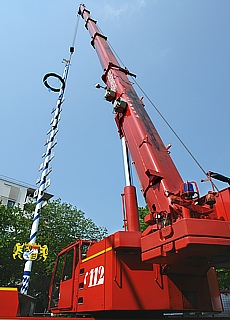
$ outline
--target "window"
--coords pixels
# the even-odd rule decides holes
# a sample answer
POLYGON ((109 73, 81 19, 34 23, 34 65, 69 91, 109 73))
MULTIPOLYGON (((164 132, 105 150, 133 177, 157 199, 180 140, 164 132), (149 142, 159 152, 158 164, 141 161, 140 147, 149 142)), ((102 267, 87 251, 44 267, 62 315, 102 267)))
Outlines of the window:
POLYGON ((72 278, 73 265, 74 255, 74 249, 72 249, 66 253, 66 256, 64 268, 62 276, 62 281, 65 281, 72 278))
POLYGON ((55 273, 54 279, 52 287, 52 298, 50 306, 52 307, 56 307, 58 305, 59 295, 60 287, 60 283, 62 275, 63 266, 64 264, 65 254, 59 256, 56 268, 55 273))
POLYGON ((79 259, 78 257, 79 253, 78 244, 76 247, 69 250, 69 251, 65 252, 58 257, 58 260, 56 265, 55 274, 53 279, 52 290, 52 299, 50 303, 50 307, 57 307, 59 298, 60 286, 62 286, 62 283, 68 280, 72 279, 74 272, 74 268, 77 264, 79 259), (75 253, 76 251, 76 261, 74 261, 75 253))
POLYGON ((8 199, 7 206, 12 207, 15 205, 15 201, 9 200, 8 199))
POLYGON ((89 242, 83 242, 81 248, 81 256, 82 260, 86 258, 86 254, 88 250, 91 243, 89 242))

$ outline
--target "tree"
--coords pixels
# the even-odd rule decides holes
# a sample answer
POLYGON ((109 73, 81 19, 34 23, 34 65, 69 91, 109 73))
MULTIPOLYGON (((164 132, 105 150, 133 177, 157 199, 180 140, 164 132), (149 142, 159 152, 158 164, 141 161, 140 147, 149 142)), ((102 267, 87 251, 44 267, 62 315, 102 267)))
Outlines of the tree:
POLYGON ((28 238, 29 233, 29 229, 31 225, 31 219, 30 224, 28 219, 23 217, 23 211, 18 207, 7 207, 0 204, 0 285, 18 285, 19 278, 17 274, 19 269, 22 276, 22 265, 21 261, 17 260, 13 260, 12 256, 15 243, 20 242, 25 242, 28 238))
POLYGON ((140 226, 141 232, 142 232, 146 229, 148 225, 144 222, 144 218, 148 213, 149 215, 149 210, 147 206, 143 207, 138 207, 139 216, 140 226))
MULTIPOLYGON (((38 234, 36 242, 42 245, 47 244, 49 251, 48 258, 44 263, 42 260, 33 262, 30 285, 28 293, 34 295, 39 291, 47 291, 48 286, 53 268, 54 262, 59 251, 70 243, 80 238, 85 239, 92 239, 99 240, 106 236, 107 232, 106 228, 96 226, 90 218, 86 218, 83 212, 70 204, 64 203, 59 199, 48 203, 41 211, 38 234)), ((18 259, 14 260, 12 255, 14 246, 17 242, 22 243, 29 242, 30 231, 33 218, 34 204, 27 204, 24 211, 17 207, 8 207, 0 205, 0 286, 20 286, 25 261, 18 259)))
POLYGON ((216 270, 220 288, 222 290, 230 290, 230 269, 221 268, 216 270))

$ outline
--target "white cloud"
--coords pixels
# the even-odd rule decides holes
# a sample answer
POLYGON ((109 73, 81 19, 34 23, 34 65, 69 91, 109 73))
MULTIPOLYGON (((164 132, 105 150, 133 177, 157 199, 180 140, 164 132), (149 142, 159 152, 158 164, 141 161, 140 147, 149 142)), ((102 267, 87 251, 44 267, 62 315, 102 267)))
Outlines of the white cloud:
POLYGON ((118 19, 123 16, 125 15, 129 15, 129 16, 134 14, 138 11, 140 10, 151 6, 157 2, 157 0, 131 0, 133 1, 128 0, 126 1, 122 1, 122 4, 119 4, 119 0, 116 4, 106 4, 104 8, 105 14, 106 17, 111 19, 113 18, 118 19))
POLYGON ((116 8, 110 5, 106 5, 104 9, 106 13, 107 17, 113 17, 117 18, 123 14, 128 11, 128 5, 123 5, 118 8, 116 8))
POLYGON ((139 7, 147 7, 147 1, 145 0, 139 0, 138 3, 139 7))

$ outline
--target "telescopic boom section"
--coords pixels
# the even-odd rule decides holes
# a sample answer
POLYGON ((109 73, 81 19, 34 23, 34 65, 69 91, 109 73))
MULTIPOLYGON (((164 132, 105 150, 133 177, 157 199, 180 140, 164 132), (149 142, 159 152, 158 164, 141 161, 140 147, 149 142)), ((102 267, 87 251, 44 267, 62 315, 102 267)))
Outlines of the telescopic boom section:
POLYGON ((143 104, 137 95, 130 82, 127 75, 134 76, 126 68, 122 68, 119 64, 107 42, 107 38, 103 35, 97 26, 95 21, 90 16, 90 12, 86 9, 84 5, 80 5, 79 12, 86 22, 85 26, 88 30, 92 38, 91 44, 95 48, 104 71, 102 78, 106 85, 106 90, 105 99, 113 103, 115 114, 115 119, 120 136, 125 138, 134 165, 140 182, 142 191, 148 205, 150 211, 165 211, 169 212, 170 201, 166 194, 179 192, 178 191, 183 182, 161 139, 143 106, 143 104))

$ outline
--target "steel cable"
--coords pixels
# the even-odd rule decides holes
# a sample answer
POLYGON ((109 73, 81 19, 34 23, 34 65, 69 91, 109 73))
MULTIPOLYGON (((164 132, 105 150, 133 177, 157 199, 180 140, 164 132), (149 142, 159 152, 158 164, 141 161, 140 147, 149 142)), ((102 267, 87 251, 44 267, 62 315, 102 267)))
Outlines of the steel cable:
MULTIPOLYGON (((169 128, 173 133, 185 149, 194 161, 204 174, 207 178, 207 174, 206 172, 202 166, 182 140, 176 132, 163 115, 152 101, 146 93, 141 87, 138 83, 134 77, 131 77, 133 81, 137 86, 142 93, 150 103, 162 119, 169 128)), ((108 41, 107 41, 112 50, 117 58, 120 62, 125 69, 125 65, 124 64, 116 52, 108 41)))

